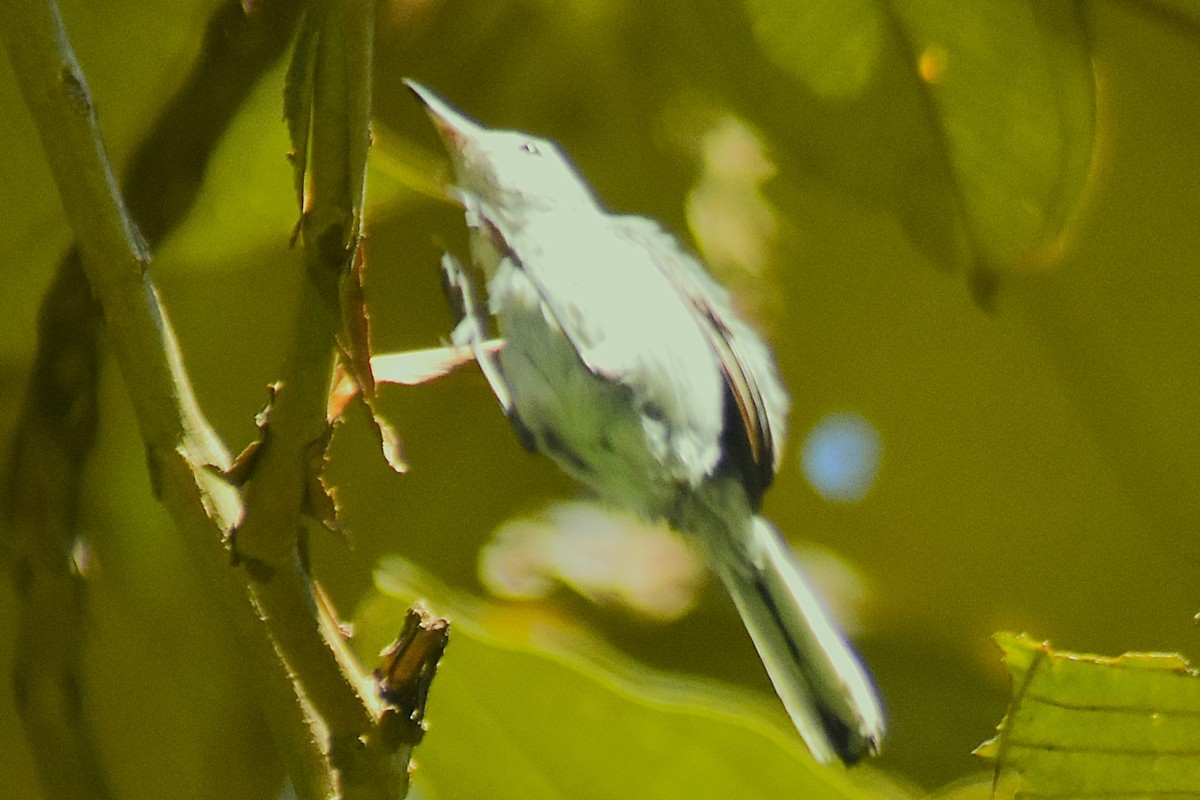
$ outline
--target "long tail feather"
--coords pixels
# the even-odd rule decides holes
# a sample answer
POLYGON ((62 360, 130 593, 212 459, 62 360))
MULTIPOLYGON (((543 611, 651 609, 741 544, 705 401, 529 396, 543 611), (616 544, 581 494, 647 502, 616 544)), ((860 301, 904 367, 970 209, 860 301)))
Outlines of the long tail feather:
POLYGON ((825 763, 838 759, 849 764, 878 751, 885 729, 884 716, 875 689, 862 664, 836 626, 774 526, 763 517, 744 515, 745 523, 739 526, 724 514, 693 515, 688 530, 701 535, 714 568, 734 602, 774 686, 791 719, 816 759, 825 763))

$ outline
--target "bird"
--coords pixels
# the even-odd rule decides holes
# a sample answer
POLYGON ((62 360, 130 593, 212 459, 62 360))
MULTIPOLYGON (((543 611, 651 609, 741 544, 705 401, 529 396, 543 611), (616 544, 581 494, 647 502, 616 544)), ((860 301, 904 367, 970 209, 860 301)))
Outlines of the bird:
MULTIPOLYGON (((790 402, 768 345, 736 311, 729 294, 669 231, 649 218, 610 212, 556 144, 521 131, 490 129, 464 115, 419 82, 405 80, 437 130, 453 165, 452 195, 463 206, 471 262, 486 280, 487 309, 504 344, 499 350, 483 348, 487 322, 466 311, 454 333, 455 342, 470 345, 503 409, 525 446, 545 454, 603 500, 652 521, 665 520, 697 548, 728 591, 789 717, 817 762, 852 764, 879 751, 887 727, 877 689, 774 525, 758 512, 781 462, 790 402)), ((449 252, 441 260, 449 284, 461 292, 460 311, 475 304, 469 271, 449 252)))

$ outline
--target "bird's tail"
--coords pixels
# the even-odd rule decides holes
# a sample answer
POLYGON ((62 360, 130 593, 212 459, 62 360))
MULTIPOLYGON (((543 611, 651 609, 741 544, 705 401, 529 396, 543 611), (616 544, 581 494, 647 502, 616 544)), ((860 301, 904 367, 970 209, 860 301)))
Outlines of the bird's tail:
POLYGON ((882 709, 871 679, 815 593, 780 534, 769 521, 759 516, 716 513, 708 503, 687 521, 688 531, 700 536, 713 566, 734 602, 782 703, 814 756, 824 763, 837 758, 848 764, 878 752, 885 727, 882 709))

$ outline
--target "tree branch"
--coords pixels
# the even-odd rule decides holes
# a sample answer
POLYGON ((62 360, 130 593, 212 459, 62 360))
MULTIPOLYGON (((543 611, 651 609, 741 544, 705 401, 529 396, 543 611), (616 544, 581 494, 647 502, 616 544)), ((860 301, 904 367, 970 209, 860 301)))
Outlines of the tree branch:
POLYGON ((302 282, 290 347, 262 424, 261 437, 244 465, 246 511, 235 537, 235 555, 248 566, 252 590, 282 654, 296 675, 306 697, 327 729, 329 755, 340 795, 346 798, 398 798, 407 794, 409 745, 394 741, 380 726, 388 703, 381 698, 344 644, 333 610, 319 598, 308 571, 304 528, 311 521, 328 522, 331 505, 318 480, 332 428, 328 413, 339 334, 358 308, 348 309, 358 287, 371 99, 371 66, 375 13, 374 0, 312 0, 298 38, 286 88, 285 110, 292 135, 302 216, 298 230, 305 249, 306 280, 302 282))
MULTIPOLYGON (((36 124, 79 248, 64 259, 57 282, 44 301, 38 356, 13 450, 6 519, 13 527, 12 556, 18 582, 24 586, 17 675, 35 676, 24 682, 22 712, 43 783, 50 797, 108 797, 86 726, 77 719, 83 588, 70 558, 75 536, 79 474, 90 449, 95 415, 95 339, 99 315, 92 310, 88 280, 99 300, 147 447, 155 486, 232 620, 250 657, 247 679, 256 683, 264 712, 300 797, 317 798, 327 794, 325 761, 315 746, 290 682, 220 543, 241 510, 237 495, 207 468, 227 466, 228 456, 197 408, 169 325, 147 273, 148 255, 112 178, 85 81, 53 2, 20 0, 9 5, 0 26, 22 92, 36 124)), ((299 2, 271 1, 249 18, 235 0, 218 9, 210 22, 200 61, 135 154, 127 179, 131 200, 152 243, 164 236, 189 210, 216 141, 260 76, 283 52, 299 12, 299 2)))
MULTIPOLYGON (((324 764, 299 716, 299 706, 271 645, 283 656, 327 736, 327 752, 340 795, 347 798, 396 798, 406 794, 410 752, 420 737, 424 699, 446 636, 444 620, 417 639, 427 644, 405 662, 417 668, 409 691, 372 686, 346 648, 332 610, 313 593, 302 534, 304 516, 317 516, 314 493, 331 429, 326 414, 335 347, 342 324, 342 297, 358 298, 363 199, 369 126, 374 0, 313 0, 297 62, 305 71, 303 172, 303 234, 307 272, 293 342, 263 435, 245 469, 247 505, 226 479, 232 461, 197 406, 169 323, 148 274, 149 253, 117 188, 104 151, 87 87, 52 0, 17 0, 4 26, 6 43, 76 237, 84 271, 99 304, 146 445, 153 487, 214 583, 244 641, 276 740, 305 799, 325 795, 324 764), (241 518, 237 541, 251 580, 252 606, 217 545, 241 518), (272 640, 265 638, 256 609, 268 623, 272 640)), ((143 214, 150 241, 157 241, 190 209, 212 146, 266 62, 251 58, 247 75, 227 66, 248 62, 219 43, 239 40, 224 29, 233 2, 215 16, 204 53, 191 80, 169 106, 130 168, 131 203, 143 214)), ((360 337, 366 332, 357 298, 346 313, 360 337)), ((54 592, 55 597, 83 597, 77 584, 74 593, 54 592)), ((284 40, 266 37, 264 53, 284 40)), ((61 569, 64 553, 55 551, 53 561, 61 569)), ((94 402, 94 390, 79 393, 94 402)))

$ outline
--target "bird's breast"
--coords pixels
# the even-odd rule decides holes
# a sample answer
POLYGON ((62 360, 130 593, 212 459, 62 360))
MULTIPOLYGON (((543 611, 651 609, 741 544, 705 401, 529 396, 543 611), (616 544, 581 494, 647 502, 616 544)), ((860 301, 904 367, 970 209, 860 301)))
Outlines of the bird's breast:
POLYGON ((489 284, 489 304, 505 342, 500 362, 521 422, 535 435, 540 449, 555 458, 564 469, 608 499, 652 517, 663 516, 675 501, 681 486, 696 486, 713 472, 719 459, 723 400, 718 367, 699 334, 691 341, 687 316, 661 317, 658 310, 639 300, 640 287, 593 280, 596 276, 553 276, 548 285, 535 280, 545 269, 533 275, 513 258, 500 256, 489 284))

